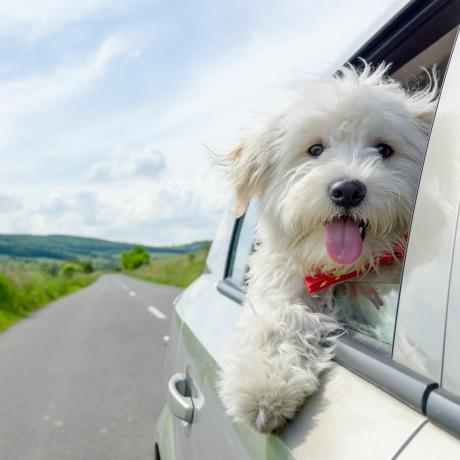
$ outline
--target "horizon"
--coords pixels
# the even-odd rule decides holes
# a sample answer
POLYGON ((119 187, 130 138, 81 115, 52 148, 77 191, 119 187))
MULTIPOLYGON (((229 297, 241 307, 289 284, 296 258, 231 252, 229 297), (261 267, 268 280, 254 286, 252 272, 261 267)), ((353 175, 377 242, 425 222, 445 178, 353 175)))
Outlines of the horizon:
POLYGON ((0 232, 0 239, 2 236, 13 237, 20 237, 24 236, 29 237, 41 237, 45 238, 50 237, 61 237, 81 239, 92 240, 107 242, 115 244, 119 244, 135 246, 136 245, 147 247, 156 248, 179 247, 192 245, 202 243, 211 243, 213 239, 203 239, 183 242, 171 244, 166 243, 162 244, 145 244, 133 241, 128 241, 112 240, 108 238, 101 238, 97 237, 76 235, 68 234, 41 234, 19 233, 6 233, 0 232))

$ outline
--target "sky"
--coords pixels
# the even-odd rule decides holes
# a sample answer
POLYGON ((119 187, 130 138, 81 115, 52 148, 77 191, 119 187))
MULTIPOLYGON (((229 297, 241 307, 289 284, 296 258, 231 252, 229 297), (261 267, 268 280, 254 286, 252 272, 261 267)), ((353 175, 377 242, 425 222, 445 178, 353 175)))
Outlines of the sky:
POLYGON ((229 204, 230 190, 220 172, 213 167, 209 151, 222 154, 233 148, 243 129, 284 101, 292 84, 304 78, 313 78, 333 68, 364 32, 373 33, 372 25, 393 3, 376 0, 333 0, 326 2, 310 0, 187 0, 18 0, 0 1, 0 233, 68 234, 147 244, 176 244, 212 238, 223 211, 229 204))

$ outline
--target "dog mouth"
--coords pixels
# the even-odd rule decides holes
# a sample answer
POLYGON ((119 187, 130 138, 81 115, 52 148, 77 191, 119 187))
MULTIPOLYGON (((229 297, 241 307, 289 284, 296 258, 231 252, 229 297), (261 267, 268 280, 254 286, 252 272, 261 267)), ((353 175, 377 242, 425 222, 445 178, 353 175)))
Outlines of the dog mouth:
POLYGON ((367 223, 361 220, 356 220, 347 214, 342 216, 335 217, 326 223, 325 228, 325 243, 328 255, 333 261, 342 264, 352 264, 359 258, 362 252, 364 239, 366 235, 366 231, 367 223))

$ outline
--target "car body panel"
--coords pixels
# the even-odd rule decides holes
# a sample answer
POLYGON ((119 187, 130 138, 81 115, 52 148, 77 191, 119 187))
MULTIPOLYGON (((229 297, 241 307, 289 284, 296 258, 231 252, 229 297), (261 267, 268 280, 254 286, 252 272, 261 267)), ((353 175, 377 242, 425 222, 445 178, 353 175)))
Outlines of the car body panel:
POLYGON ((281 434, 283 441, 290 447, 296 458, 329 459, 387 459, 392 457, 400 447, 418 428, 425 419, 425 417, 341 366, 337 366, 322 376, 320 387, 316 393, 309 398, 300 412, 281 434))
POLYGON ((409 460, 432 459, 437 458, 445 460, 458 460, 460 457, 460 441, 456 438, 450 435, 430 422, 426 422, 420 430, 416 434, 412 440, 404 447, 397 457, 400 460, 409 460))
POLYGON ((175 422, 174 417, 165 405, 162 410, 157 422, 156 429, 155 438, 158 444, 158 449, 161 453, 161 458, 164 460, 174 460, 177 458, 175 452, 175 448, 174 429, 173 425, 175 422))
POLYGON ((432 129, 415 208, 403 274, 395 335, 393 355, 394 360, 417 372, 438 382, 441 380, 441 371, 452 254, 455 237, 460 199, 460 143, 458 126, 460 126, 460 88, 458 84, 460 80, 460 47, 457 42, 452 52, 450 62, 432 129))

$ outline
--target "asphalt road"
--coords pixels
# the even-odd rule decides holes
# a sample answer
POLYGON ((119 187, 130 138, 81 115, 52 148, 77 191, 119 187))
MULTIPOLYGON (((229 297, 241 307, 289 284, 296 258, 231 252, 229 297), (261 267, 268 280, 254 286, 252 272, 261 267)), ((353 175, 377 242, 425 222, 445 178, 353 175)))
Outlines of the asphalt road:
POLYGON ((152 459, 152 447, 154 424, 163 403, 164 392, 162 371, 165 349, 162 338, 167 332, 173 299, 180 291, 174 288, 156 285, 120 275, 104 275, 93 285, 52 303, 0 334, 0 460, 7 460, 137 460, 152 459))

